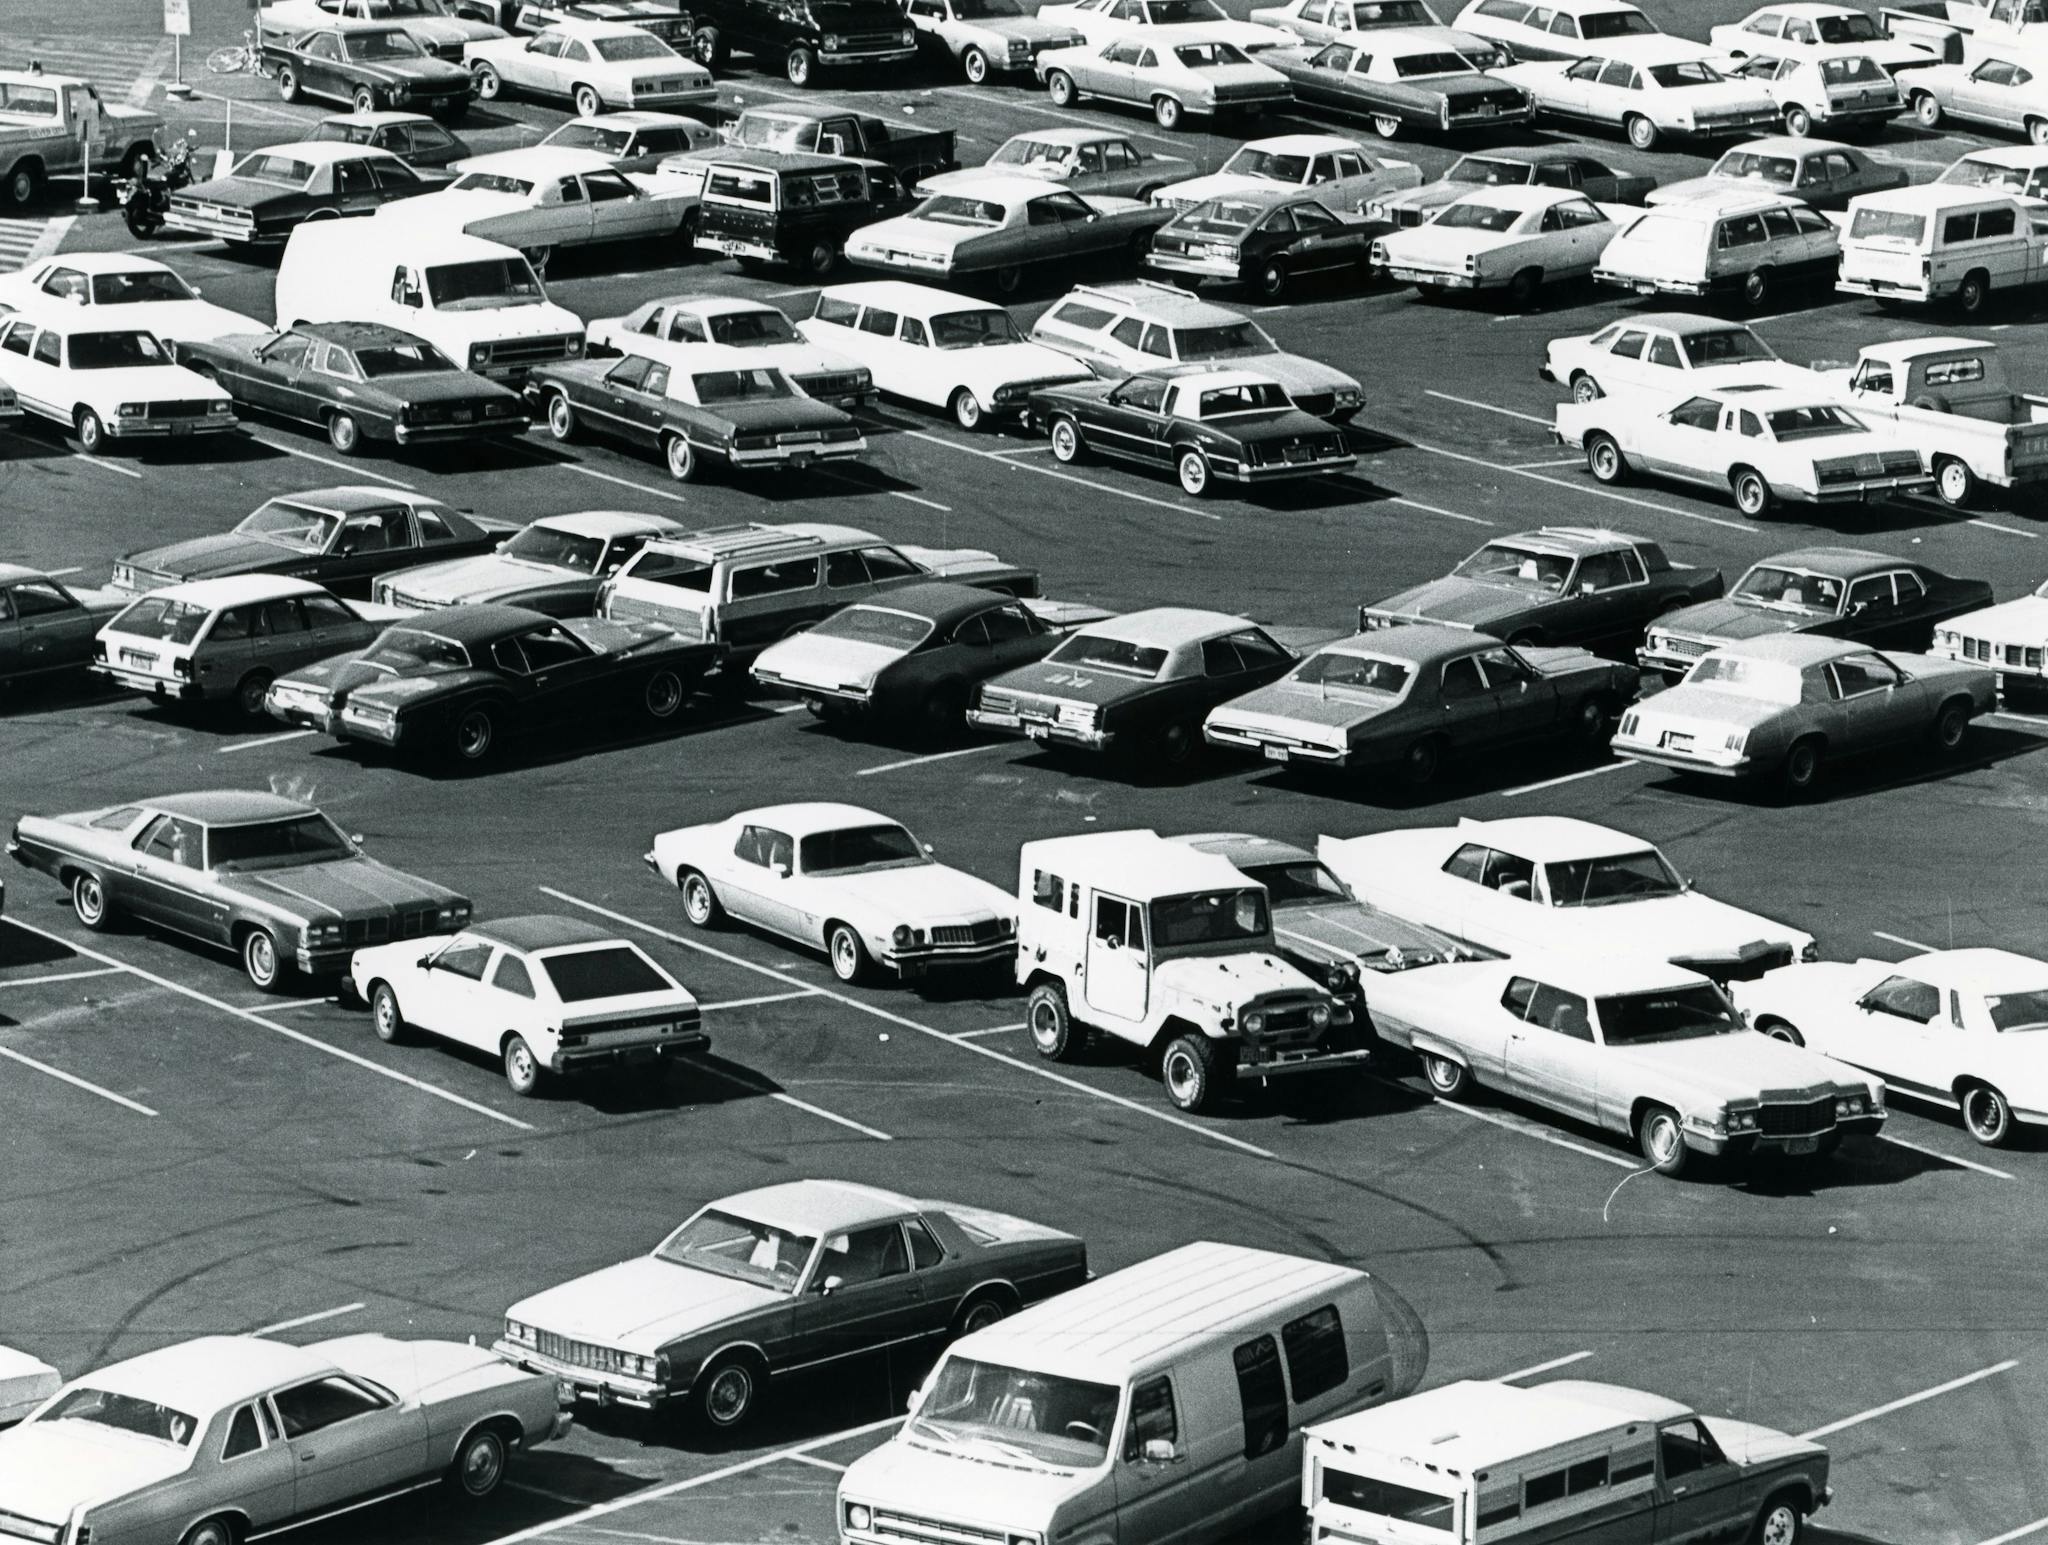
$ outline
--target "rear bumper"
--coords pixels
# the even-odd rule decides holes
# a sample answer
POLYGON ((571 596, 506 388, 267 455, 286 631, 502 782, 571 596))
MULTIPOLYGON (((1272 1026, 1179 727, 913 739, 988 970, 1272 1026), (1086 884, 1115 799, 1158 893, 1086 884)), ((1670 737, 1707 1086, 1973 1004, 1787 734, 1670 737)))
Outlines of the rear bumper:
POLYGON ((975 707, 966 710, 967 722, 977 727, 1023 736, 1032 740, 1069 746, 1096 752, 1107 752, 1116 740, 1116 732, 1097 729, 1082 729, 1033 719, 1027 720, 1018 714, 993 711, 975 707))
POLYGON ((531 424, 531 418, 522 412, 512 416, 479 418, 470 422, 425 425, 397 424, 394 431, 396 442, 403 446, 525 434, 531 424))
POLYGON ((1810 492, 1803 490, 1773 490, 1778 497, 1789 502, 1832 504, 1862 502, 1896 493, 1924 491, 1933 487, 1933 477, 1923 472, 1918 474, 1857 480, 1810 492))
POLYGON ((867 448, 866 439, 862 437, 851 441, 807 443, 746 450, 734 449, 725 453, 735 467, 759 466, 792 466, 800 468, 814 463, 849 459, 863 454, 867 448))
POLYGON ((1631 760, 1668 767, 1689 773, 1734 779, 1757 775, 1762 771, 1746 753, 1712 756, 1673 751, 1639 742, 1625 742, 1618 738, 1611 744, 1615 753, 1631 760))
POLYGON ((611 1043, 601 1047, 562 1047, 546 1062, 551 1071, 565 1075, 592 1069, 653 1062, 704 1053, 710 1049, 711 1038, 701 1030, 624 1043, 611 1043))
POLYGON ((1312 744, 1287 735, 1222 725, 1204 725, 1203 735, 1210 744, 1262 756, 1268 760, 1280 763, 1300 762, 1325 767, 1345 767, 1352 763, 1352 750, 1312 744))
POLYGON ((1387 276, 1397 282, 1414 285, 1458 289, 1476 289, 1481 286, 1477 274, 1423 268, 1392 263, 1383 269, 1387 276))
POLYGON ((95 662, 88 667, 95 674, 103 676, 128 689, 156 697, 179 701, 196 701, 204 695, 196 681, 169 678, 95 662))
POLYGON ((1145 267, 1202 278, 1236 281, 1242 276, 1242 265, 1236 258, 1199 257, 1184 253, 1164 252, 1154 249, 1145 254, 1145 267))
POLYGON ((1838 277, 1835 287, 1838 292, 1885 299, 1914 301, 1926 303, 1938 298, 1938 293, 1926 279, 1904 282, 1870 278, 1838 277))
MULTIPOLYGON (((1738 286, 1740 281, 1717 283, 1707 279, 1683 280, 1632 275, 1596 267, 1592 276, 1596 283, 1639 294, 1676 294, 1697 297, 1738 286)), ((1546 365, 1540 373, 1547 379, 1552 379, 1546 365)))

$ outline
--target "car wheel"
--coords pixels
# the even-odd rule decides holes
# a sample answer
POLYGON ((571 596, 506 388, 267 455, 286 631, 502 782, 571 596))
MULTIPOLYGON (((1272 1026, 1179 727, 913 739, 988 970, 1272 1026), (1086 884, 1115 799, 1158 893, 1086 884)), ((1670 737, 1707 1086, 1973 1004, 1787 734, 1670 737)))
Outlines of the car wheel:
POLYGON ((1064 108, 1074 104, 1077 94, 1072 78, 1064 72, 1055 70, 1047 76, 1047 87, 1050 100, 1055 106, 1064 108))
POLYGON ((181 1537, 181 1545, 236 1545, 236 1531, 229 1520, 221 1518, 210 1518, 197 1523, 181 1537))
POLYGON ((472 1501, 480 1501, 496 1493, 505 1476, 507 1452, 503 1437, 495 1430, 484 1428, 469 1433, 457 1450, 450 1472, 450 1480, 463 1497, 472 1501))
POLYGON ((1770 485, 1756 468, 1737 467, 1731 478, 1731 489, 1735 506, 1741 514, 1751 518, 1760 518, 1769 512, 1773 501, 1770 485))
POLYGON ((35 200, 42 186, 42 173, 36 164, 24 161, 15 165, 10 171, 5 181, 4 192, 7 206, 17 210, 24 210, 35 200))
POLYGON ((2026 132, 2030 143, 2036 146, 2048 146, 2048 118, 2035 117, 2026 120, 2026 132))
POLYGON ((1184 492, 1194 497, 1202 497, 1208 492, 1210 484, 1210 472, 1205 456, 1199 449, 1188 448, 1181 451, 1176 460, 1176 469, 1180 485, 1184 492))
POLYGON ((1793 137, 1802 138, 1808 137, 1812 131, 1812 120, 1808 111, 1802 107, 1794 105, 1786 107, 1783 117, 1786 132, 1793 137))
POLYGON ((1083 456, 1084 447, 1078 427, 1072 419, 1062 417, 1053 422, 1050 432, 1051 451, 1056 460, 1064 464, 1072 464, 1083 456))
POLYGON ((103 449, 106 437, 103 422, 91 408, 79 408, 75 420, 76 435, 81 450, 89 455, 103 449))
POLYGON ((964 76, 969 83, 976 85, 985 83, 990 72, 988 57, 980 48, 970 47, 962 54, 961 63, 964 76))
POLYGON ((586 118, 598 116, 603 110, 603 102, 596 89, 584 83, 575 87, 572 96, 572 104, 577 117, 586 118))
POLYGON ((1668 1176, 1676 1176, 1685 1169, 1689 1152, 1684 1141, 1682 1125, 1676 1112, 1666 1106, 1652 1105, 1645 1110, 1639 1122, 1638 1139, 1643 1158, 1659 1173, 1668 1176))
POLYGON ((373 984, 370 1003, 373 1031, 379 1041, 388 1044, 398 1044, 406 1038, 407 1027, 394 991, 387 983, 380 981, 373 984))
POLYGON ((1615 715, 1612 704, 1606 697, 1597 694, 1588 698, 1580 705, 1574 725, 1577 738, 1586 748, 1603 748, 1610 742, 1615 715))
POLYGON ((1638 151, 1649 151, 1656 148, 1661 137, 1657 128, 1648 118, 1641 115, 1629 115, 1624 126, 1628 140, 1638 151))
POLYGON ((1198 1032, 1179 1036, 1167 1046, 1162 1059, 1162 1078, 1168 1098, 1177 1109, 1191 1113, 1203 1111, 1215 1103, 1225 1070, 1223 1053, 1216 1042, 1198 1032))
POLYGON ((361 436, 360 427, 353 415, 345 412, 336 412, 329 417, 327 425, 328 437, 333 448, 342 455, 354 455, 359 448, 361 436))
POLYGON ((576 414, 565 393, 558 391, 549 395, 546 411, 547 426, 551 437, 558 442, 569 443, 576 435, 578 426, 576 414))
POLYGON ((1755 1028, 1761 1033, 1792 1046, 1801 1047, 1805 1045, 1802 1033, 1789 1022, 1772 1016, 1758 1019, 1755 1028))
POLYGON ((1183 767, 1192 759, 1201 742, 1200 734, 1193 726, 1183 723, 1174 723, 1161 728, 1153 738, 1152 753, 1159 766, 1176 769, 1183 767))
POLYGON ((1936 460, 1934 470, 1937 494, 1944 503, 1953 508, 1966 507, 1975 495, 1976 477, 1967 464, 1955 457, 1943 457, 1936 460))
POLYGON ((809 50, 799 47, 790 50, 785 60, 785 74, 790 84, 805 89, 811 84, 815 62, 809 50))
POLYGON ((1796 1497, 1788 1493, 1770 1498, 1760 1511, 1752 1533, 1753 1545, 1798 1545, 1804 1533, 1804 1517, 1796 1497))
POLYGON ((1915 95, 1912 101, 1912 111, 1917 121, 1922 127, 1932 129, 1940 125, 1944 116, 1942 107, 1932 94, 1923 92, 1915 95))
POLYGON ((1372 117, 1372 126, 1376 134, 1383 139, 1392 140, 1399 135, 1401 124, 1400 119, 1395 115, 1381 114, 1372 117))
POLYGON ((1961 750, 1969 734, 1971 722, 1971 705, 1967 700, 1957 699, 1944 704, 1934 722, 1932 737, 1935 749, 1940 753, 1953 754, 1961 750))
POLYGON ((1518 309, 1526 309, 1534 305, 1541 290, 1543 275, 1540 269, 1529 268, 1520 271, 1513 275, 1509 283, 1507 292, 1510 303, 1518 309))
POLYGON ((856 930, 846 923, 833 923, 827 932, 827 951, 833 974, 840 982, 851 985, 861 982, 869 973, 870 961, 867 949, 856 930))
POLYGON ((488 65, 480 63, 472 67, 472 76, 477 96, 480 100, 491 101, 499 98, 503 90, 503 83, 495 69, 488 65))
POLYGON ((2013 1120, 2010 1104, 2000 1091, 1989 1084, 1970 1084, 1960 1091, 1962 1117, 1970 1136, 1979 1144, 1989 1147, 2005 1146, 2012 1136, 2013 1120))
POLYGON ((829 239, 821 238, 810 243, 805 250, 802 266, 803 273, 809 277, 821 279, 830 275, 838 264, 840 248, 829 239))
POLYGON ((1585 450, 1588 469, 1598 482, 1611 485, 1625 482, 1627 474, 1627 465, 1617 443, 1609 434, 1595 433, 1586 439, 1585 450))
POLYGON ((973 431, 980 427, 984 416, 979 400, 971 389, 963 386, 953 393, 949 401, 949 408, 957 424, 964 430, 973 431))
POLYGON ((1183 113, 1182 107, 1178 100, 1169 96, 1156 97, 1152 103, 1156 123, 1163 129, 1170 131, 1177 130, 1180 125, 1183 113))
POLYGON ((1585 372, 1579 372, 1571 378, 1571 388, 1573 400, 1579 403, 1586 403, 1601 399, 1604 393, 1596 378, 1585 372))
POLYGON ((257 670, 249 673, 238 683, 235 694, 236 707, 243 716, 253 718, 263 715, 265 699, 273 678, 268 671, 257 670))
POLYGON ((1256 291, 1261 298, 1270 302, 1279 301, 1285 294, 1289 281, 1289 273, 1285 264, 1276 259, 1265 262, 1260 266, 1255 283, 1256 291))
POLYGON ((79 873, 73 877, 71 884, 71 896, 74 913, 80 923, 89 931, 98 932, 105 931, 110 925, 111 911, 102 882, 97 876, 87 873, 79 873))
POLYGON ((1007 296, 1013 295, 1021 289, 1023 281, 1023 271, 1020 265, 1007 265, 993 270, 992 282, 996 290, 1001 294, 1007 296))
POLYGON ((685 917, 693 927, 707 930, 717 927, 724 919, 724 910, 707 878, 699 872, 687 869, 681 876, 680 886, 685 917))
POLYGON ((1435 1054, 1426 1054, 1423 1060, 1425 1076, 1433 1091, 1438 1097, 1453 1101, 1462 1101, 1471 1097, 1476 1085, 1468 1068, 1453 1059, 1435 1054))
POLYGON ((529 1045, 522 1037, 515 1034, 508 1037, 504 1044, 502 1055, 503 1070, 508 1086, 514 1094, 529 1099, 537 1092, 541 1079, 541 1068, 529 1045))
POLYGON ((1766 305, 1772 296, 1773 278, 1769 268, 1765 267, 1751 271, 1744 279, 1742 295, 1745 305, 1752 309, 1759 309, 1766 305))
POLYGON ((1045 1059, 1069 1063, 1077 1060, 1086 1041, 1086 1029, 1073 1020, 1064 987, 1053 983, 1040 983, 1031 990, 1026 1003, 1026 1025, 1035 1049, 1045 1059))
POLYGON ((1956 307, 1965 314, 1974 315, 1984 308, 1990 294, 1990 282, 1988 274, 1982 270, 1973 270, 1965 276, 1956 293, 1956 307))
POLYGON ((373 91, 368 86, 360 86, 355 89, 351 97, 352 109, 358 114, 366 114, 376 111, 376 99, 373 91))
POLYGON ((548 243, 522 249, 522 253, 537 276, 544 278, 553 255, 554 247, 548 243))
POLYGON ((1418 790, 1426 788, 1435 782, 1441 769, 1442 745, 1439 739, 1433 736, 1424 736, 1411 744, 1402 759, 1402 774, 1404 783, 1410 788, 1418 790))
POLYGON ((278 991, 282 985, 285 969, 275 936, 261 927, 252 929, 244 936, 241 946, 241 959, 247 977, 258 990, 268 993, 278 991))
POLYGON ((681 708, 686 698, 686 691, 679 675, 673 670, 663 669, 655 672, 647 680, 643 689, 643 706, 648 718, 656 722, 664 722, 673 717, 681 708))
POLYGON ((1816 737, 1807 737, 1796 742, 1787 752, 1781 768, 1781 783, 1786 793, 1795 798, 1810 794, 1819 783, 1823 760, 1823 743, 1816 737))
POLYGON ((696 479, 700 470, 700 458, 685 436, 671 433, 664 441, 664 459, 669 474, 675 482, 689 482, 696 479))
POLYGON ((964 1304, 956 1319, 954 1335, 956 1339, 990 1327, 1007 1318, 1010 1311, 1009 1306, 996 1291, 984 1291, 976 1294, 964 1304))
POLYGON ((731 1432, 743 1426, 752 1416, 757 1405, 761 1382, 757 1366, 750 1359, 729 1355, 720 1359, 699 1376, 693 1392, 693 1405, 700 1420, 707 1428, 719 1432, 731 1432))
POLYGON ((488 760, 497 741, 495 718, 489 709, 479 706, 464 710, 456 719, 450 731, 450 749, 457 762, 468 765, 478 765, 488 760))
POLYGON ((298 79, 293 68, 287 66, 280 69, 277 79, 277 88, 280 99, 286 103, 296 103, 300 98, 300 89, 298 79))

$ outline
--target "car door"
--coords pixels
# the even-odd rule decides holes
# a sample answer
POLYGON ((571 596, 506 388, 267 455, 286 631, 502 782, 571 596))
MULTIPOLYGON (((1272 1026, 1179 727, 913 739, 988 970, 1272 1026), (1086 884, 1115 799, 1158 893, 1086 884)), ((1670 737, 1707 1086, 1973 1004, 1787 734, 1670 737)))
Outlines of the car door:
MULTIPOLYGON (((1545 77, 1542 105, 1553 113, 1582 118, 1594 115, 1602 70, 1610 67, 1607 61, 1596 57, 1577 60, 1556 77, 1545 77)), ((1617 63, 1618 68, 1625 73, 1626 67, 1617 63)))
POLYGON ((1210 1522, 1214 1505, 1205 1476, 1213 1457, 1206 1454, 1198 1462, 1192 1452, 1196 1439, 1192 1421, 1184 1430, 1174 1376, 1170 1373, 1141 1378, 1132 1386, 1114 1477, 1119 1537, 1152 1545, 1180 1545, 1210 1522), (1167 1457, 1147 1457, 1147 1445, 1167 1444, 1167 1457))
POLYGON ((314 341, 305 334, 286 331, 254 351, 247 366, 229 365, 219 371, 233 395, 253 407, 285 416, 302 419, 308 416, 303 378, 314 341))
POLYGON ((1942 994, 1937 987, 1904 973, 1882 979, 1857 999, 1829 1045, 1829 1054, 1923 1094, 1949 1097, 1955 1054, 1954 1044, 1963 1034, 1942 1015, 1942 994))
POLYGON ((833 1360, 921 1337, 924 1332, 924 1277, 911 1269, 909 1249, 901 1223, 892 1220, 825 1236, 809 1277, 793 1304, 791 1364, 799 1366, 833 1360))
POLYGON ((1842 712, 1842 721, 1829 741, 1830 754, 1876 749, 1913 738, 1928 727, 1932 714, 1922 694, 1884 657, 1873 652, 1848 656, 1828 665, 1829 678, 1842 712))
POLYGON ((201 932, 192 895, 202 886, 203 834, 196 822, 160 814, 138 833, 120 870, 103 875, 104 884, 117 908, 141 920, 188 933, 201 932))
POLYGON ((311 594, 298 598, 297 605, 305 621, 306 633, 297 651, 301 658, 309 662, 365 646, 379 629, 331 595, 311 594))
POLYGON ((1090 1010, 1120 1021, 1133 1022, 1144 1019, 1149 995, 1149 974, 1145 912, 1141 903, 1098 892, 1095 896, 1086 953, 1085 993, 1090 1010))
POLYGON ((1696 1417, 1661 1425, 1658 1434, 1659 1487, 1655 1512, 1656 1545, 1712 1545, 1728 1539, 1745 1527, 1754 1510, 1740 1494, 1745 1472, 1729 1460, 1696 1417))
POLYGON ((1296 96, 1303 102, 1339 110, 1349 110, 1348 93, 1348 76, 1359 50, 1341 43, 1331 43, 1315 53, 1299 71, 1290 75, 1296 96))
MULTIPOLYGON (((1166 443, 1163 410, 1170 383, 1165 377, 1141 376, 1128 379, 1085 411, 1084 436, 1089 445, 1162 467, 1170 461, 1170 448, 1166 443)), ((1163 338, 1163 330, 1152 328, 1163 338)))
POLYGON ((1556 690, 1513 648, 1503 645, 1487 649, 1479 657, 1494 704, 1493 735, 1500 742, 1524 741, 1545 735, 1557 726, 1556 690))
POLYGON ((1836 626, 1827 630, 1837 636, 1877 647, 1891 647, 1901 626, 1892 574, 1862 576, 1850 583, 1840 618, 1836 626))
POLYGON ((1615 233, 1617 226, 1588 199, 1576 196, 1553 207, 1566 239, 1566 256, 1558 266, 1546 270, 1547 274, 1584 275, 1590 273, 1615 233))
POLYGON ((233 1410, 220 1430, 217 1475, 253 1528, 259 1530, 287 1521, 294 1513, 295 1461, 277 1429, 267 1401, 256 1401, 233 1410))
POLYGON ((395 504, 352 512, 343 519, 323 567, 323 582, 331 587, 346 582, 364 581, 405 564, 404 556, 394 560, 394 554, 408 554, 416 545, 411 521, 405 507, 395 504))
POLYGON ((272 1406, 295 1464, 294 1511, 302 1516, 371 1496, 430 1473, 429 1431, 424 1411, 402 1404, 393 1393, 365 1380, 337 1374, 289 1386, 272 1396, 272 1406))
POLYGON ((667 234, 678 224, 674 206, 640 192, 617 171, 589 172, 582 176, 584 203, 590 222, 590 240, 599 241, 644 239, 667 234))
POLYGON ((1132 101, 1138 88, 1136 77, 1140 59, 1149 52, 1134 40, 1112 40, 1089 58, 1080 61, 1085 71, 1084 86, 1095 93, 1118 100, 1132 101))
POLYGON ((1442 737, 1454 754, 1478 750, 1498 739, 1498 706, 1475 656, 1468 653, 1444 662, 1438 673, 1439 719, 1442 737))
POLYGON ((614 365, 592 389, 592 398, 580 411, 599 417, 603 428, 625 441, 648 449, 657 445, 666 416, 669 367, 642 356, 629 354, 614 365))
POLYGON ((515 661, 523 664, 527 716, 532 723, 596 718, 605 710, 607 696, 620 694, 629 678, 627 674, 613 672, 607 660, 552 618, 494 646, 493 659, 509 670, 515 661), (516 656, 511 650, 500 656, 507 643, 516 647, 516 656))
POLYGON ((726 898, 727 909, 747 921, 792 938, 800 938, 801 909, 798 903, 799 883, 795 874, 796 847, 791 834, 763 826, 743 826, 734 853, 739 862, 728 871, 733 877, 731 884, 739 905, 726 898))
POLYGON ((1053 630, 1033 616, 1020 602, 1006 601, 979 614, 975 620, 983 624, 988 642, 985 651, 977 648, 970 663, 972 677, 980 679, 1041 658, 1049 651, 1055 636, 1053 630))
POLYGON ((1518 1092, 1544 1106, 1576 1119, 1591 1121, 1595 1117, 1601 1067, 1600 1049, 1595 1042, 1590 1006, 1583 996, 1534 980, 1525 996, 1522 1024, 1508 1033, 1504 1062, 1508 1082, 1518 1092))
POLYGON ((29 352, 27 382, 19 388, 24 401, 33 400, 43 405, 52 416, 63 422, 70 422, 70 382, 63 366, 63 336, 53 328, 45 327, 35 333, 29 352))
POLYGON ((368 159, 349 159, 335 162, 331 169, 334 180, 336 206, 343 215, 368 215, 383 201, 383 195, 373 175, 368 159))
POLYGON ((0 585, 0 684, 28 672, 21 646, 21 630, 16 614, 16 607, 10 587, 0 585))
POLYGON ((90 654, 91 643, 102 621, 53 580, 29 579, 14 583, 0 598, 0 676, 9 672, 34 673, 83 663, 90 654), (4 636, 12 631, 11 644, 4 636))
POLYGON ((1296 204, 1289 210, 1275 213, 1289 213, 1298 233, 1291 245, 1291 260, 1297 272, 1320 271, 1357 264, 1370 244, 1365 227, 1346 224, 1321 203, 1309 201, 1296 204))
POLYGON ((565 39, 551 30, 543 30, 529 40, 524 49, 503 59, 498 68, 502 79, 531 91, 558 95, 565 89, 560 58, 565 39))
POLYGON ((482 1000, 483 980, 494 950, 489 942, 458 934, 454 939, 438 946, 431 940, 421 940, 418 967, 404 987, 399 1006, 407 1022, 431 1034, 461 1042, 469 1042, 482 1000))
POLYGON ((1642 559, 1634 548, 1623 548, 1587 555, 1579 561, 1558 603, 1545 610, 1545 640, 1554 643, 1578 643, 1637 633, 1655 614, 1656 603, 1642 559))
POLYGON ((1457 886, 1451 930, 1470 943, 1510 951, 1539 944, 1547 938, 1543 906, 1536 894, 1535 864, 1531 860, 1505 850, 1477 846, 1482 867, 1476 881, 1457 886))
POLYGON ((300 48, 297 64, 301 89, 311 94, 333 99, 347 100, 348 95, 341 77, 341 50, 338 35, 332 32, 320 32, 304 40, 300 48))
POLYGON ((1680 480, 1697 481, 1704 476, 1702 469, 1721 463, 1719 435, 1722 407, 1717 399, 1697 396, 1643 423, 1635 453, 1648 469, 1680 480))

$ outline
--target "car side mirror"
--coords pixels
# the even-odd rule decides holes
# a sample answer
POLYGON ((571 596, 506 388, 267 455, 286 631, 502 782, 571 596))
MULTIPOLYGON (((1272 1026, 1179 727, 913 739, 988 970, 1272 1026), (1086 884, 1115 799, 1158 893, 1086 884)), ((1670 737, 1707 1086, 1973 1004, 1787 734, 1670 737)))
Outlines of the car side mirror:
POLYGON ((780 878, 787 879, 792 875, 792 865, 786 861, 776 861, 770 866, 775 874, 780 878))
POLYGON ((416 963, 418 969, 425 970, 430 970, 434 968, 436 958, 432 953, 419 957, 416 963))
POLYGON ((365 839, 364 835, 360 833, 349 833, 349 841, 355 846, 360 847, 364 845, 365 839))
POLYGON ((906 1403, 906 1409, 909 1414, 915 1415, 924 1403, 925 1391, 922 1385, 911 1390, 906 1403))
POLYGON ((1152 1438, 1144 1441, 1141 1446, 1140 1457, 1144 1462, 1157 1464, 1176 1463, 1183 1457, 1172 1440, 1163 1438, 1152 1438))
POLYGON ((844 1286, 844 1278, 835 1275, 825 1277, 820 1289, 821 1296, 829 1296, 844 1286))
POLYGON ((1870 603, 1864 599, 1850 603, 1848 610, 1848 615, 1853 616, 1859 615, 1868 610, 1870 603))
POLYGON ((509 547, 511 539, 507 538, 499 541, 494 544, 493 550, 502 552, 509 547))
POLYGON ((1085 223, 1093 224, 1098 222, 1100 218, 1099 213, 1090 211, 1085 217, 1085 223))

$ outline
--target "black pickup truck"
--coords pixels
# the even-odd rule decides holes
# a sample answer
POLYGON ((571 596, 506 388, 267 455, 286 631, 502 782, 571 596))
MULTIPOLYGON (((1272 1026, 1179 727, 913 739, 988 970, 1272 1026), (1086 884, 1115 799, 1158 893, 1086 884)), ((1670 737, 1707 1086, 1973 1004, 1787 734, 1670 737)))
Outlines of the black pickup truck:
POLYGON ((771 265, 790 268, 810 279, 824 278, 839 265, 845 238, 857 228, 900 214, 916 203, 892 169, 877 163, 808 153, 739 149, 707 162, 695 246, 736 258, 742 266, 771 265))
MULTIPOLYGON (((905 187, 914 187, 921 178, 958 168, 955 132, 949 129, 921 129, 891 124, 874 115, 848 108, 823 104, 788 103, 747 108, 720 132, 732 149, 807 153, 876 162, 893 169, 905 187)), ((711 152, 698 152, 698 156, 710 158, 711 152)))
POLYGON ((917 33, 895 0, 694 0, 695 52, 706 68, 722 68, 733 48, 749 53, 761 63, 779 68, 791 84, 803 88, 815 84, 819 71, 910 62, 917 54, 917 33))

